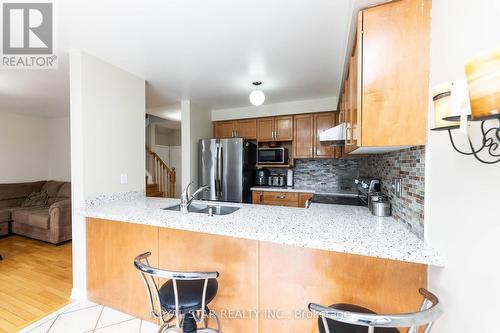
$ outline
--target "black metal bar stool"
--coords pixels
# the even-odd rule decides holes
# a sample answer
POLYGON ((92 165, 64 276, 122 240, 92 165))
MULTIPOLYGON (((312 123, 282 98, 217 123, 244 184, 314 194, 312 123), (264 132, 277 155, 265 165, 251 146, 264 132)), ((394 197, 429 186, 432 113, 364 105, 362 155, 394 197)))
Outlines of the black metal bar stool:
POLYGON ((417 333, 420 327, 425 325, 425 329, 424 333, 429 333, 435 320, 442 314, 441 304, 436 296, 425 289, 422 288, 418 290, 424 299, 419 312, 400 314, 378 314, 368 309, 358 306, 350 304, 335 304, 328 307, 323 306, 313 303, 309 304, 309 310, 319 316, 318 322, 319 332, 324 333, 400 333, 396 328, 409 328, 408 333, 417 333))
POLYGON ((160 328, 158 333, 177 332, 193 333, 197 332, 202 333, 220 333, 220 323, 215 313, 211 313, 207 306, 215 297, 218 289, 218 284, 216 279, 219 275, 218 272, 183 272, 169 271, 157 268, 151 267, 147 258, 151 255, 150 251, 137 256, 134 260, 134 265, 140 272, 147 290, 151 312, 151 316, 160 320, 160 328), (207 322, 209 317, 214 318, 217 324, 217 329, 207 328, 207 322), (168 279, 159 289, 155 281, 154 277, 168 279), (203 328, 197 329, 198 324, 202 324, 203 328), (175 324, 171 323, 175 318, 175 324))

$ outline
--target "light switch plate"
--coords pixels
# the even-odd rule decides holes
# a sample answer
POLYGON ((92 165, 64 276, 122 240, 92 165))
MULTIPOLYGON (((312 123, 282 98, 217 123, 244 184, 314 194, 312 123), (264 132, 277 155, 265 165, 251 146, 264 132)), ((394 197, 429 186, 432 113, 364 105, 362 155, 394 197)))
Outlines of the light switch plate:
POLYGON ((126 173, 122 173, 120 176, 120 182, 123 186, 124 185, 128 183, 128 177, 126 173))
POLYGON ((402 191, 403 184, 403 180, 402 178, 398 178, 393 180, 392 189, 396 197, 400 198, 402 195, 403 189, 402 191))

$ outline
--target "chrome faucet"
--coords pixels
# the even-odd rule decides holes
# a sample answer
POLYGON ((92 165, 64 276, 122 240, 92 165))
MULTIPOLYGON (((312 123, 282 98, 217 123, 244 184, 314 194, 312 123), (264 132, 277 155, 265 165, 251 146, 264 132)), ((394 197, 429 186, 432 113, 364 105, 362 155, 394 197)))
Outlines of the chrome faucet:
POLYGON ((204 185, 199 188, 190 196, 189 195, 189 189, 193 182, 190 182, 185 188, 182 193, 181 196, 180 210, 182 214, 187 214, 188 212, 189 207, 191 203, 198 194, 204 191, 208 191, 210 188, 210 186, 204 185))

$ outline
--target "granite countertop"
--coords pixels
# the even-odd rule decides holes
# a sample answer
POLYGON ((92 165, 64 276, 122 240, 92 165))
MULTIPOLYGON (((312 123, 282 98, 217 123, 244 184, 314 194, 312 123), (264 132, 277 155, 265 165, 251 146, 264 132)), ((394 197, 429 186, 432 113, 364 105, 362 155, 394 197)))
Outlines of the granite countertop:
MULTIPOLYGON (((234 237, 271 242, 309 248, 339 252, 439 266, 444 266, 444 259, 433 249, 413 234, 400 223, 391 217, 378 218, 371 215, 366 207, 319 204, 313 203, 309 209, 259 205, 221 203, 230 206, 239 206, 239 210, 229 215, 210 217, 204 214, 192 213, 184 215, 174 211, 161 210, 179 203, 178 199, 135 197, 90 201, 82 213, 84 216, 112 220, 234 237)), ((193 201, 198 204, 207 202, 193 201)))

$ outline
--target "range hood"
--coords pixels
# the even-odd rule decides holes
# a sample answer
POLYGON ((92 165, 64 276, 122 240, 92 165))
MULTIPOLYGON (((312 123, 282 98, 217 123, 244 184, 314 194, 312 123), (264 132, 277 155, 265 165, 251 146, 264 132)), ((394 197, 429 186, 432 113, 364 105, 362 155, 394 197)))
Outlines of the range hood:
POLYGON ((340 123, 340 124, 334 127, 324 131, 320 133, 320 142, 331 143, 332 146, 341 146, 345 145, 346 133, 346 124, 344 123, 340 123))

